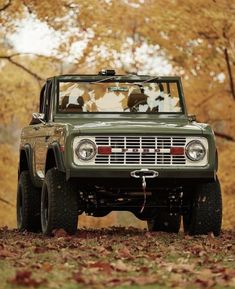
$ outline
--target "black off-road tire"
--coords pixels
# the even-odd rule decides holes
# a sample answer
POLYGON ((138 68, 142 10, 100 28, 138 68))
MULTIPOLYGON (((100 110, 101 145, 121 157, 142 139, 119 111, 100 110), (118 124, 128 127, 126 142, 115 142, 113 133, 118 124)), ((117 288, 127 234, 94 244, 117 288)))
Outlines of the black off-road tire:
POLYGON ((41 216, 42 230, 43 234, 47 235, 51 235, 54 229, 58 229, 62 228, 69 234, 75 234, 77 229, 78 215, 78 195, 77 190, 74 184, 70 181, 66 181, 64 173, 59 171, 55 168, 51 168, 46 174, 42 189, 41 208, 41 216))
POLYGON ((24 231, 25 230, 33 232, 40 232, 41 230, 40 210, 41 198, 41 189, 35 187, 32 182, 29 171, 23 171, 20 175, 18 182, 17 195, 17 205, 16 203, 17 211, 17 226, 20 231, 24 231))
POLYGON ((162 210, 162 211, 158 213, 157 217, 153 218, 154 219, 147 220, 148 229, 150 232, 153 231, 159 231, 173 233, 178 233, 180 228, 181 216, 178 214, 174 215, 176 214, 171 215, 169 212, 165 211, 162 210))
POLYGON ((222 219, 222 201, 220 183, 217 177, 216 181, 197 185, 191 202, 191 206, 189 210, 188 214, 184 215, 183 217, 184 231, 190 235, 198 235, 207 234, 212 231, 215 236, 219 236, 221 231, 222 219))

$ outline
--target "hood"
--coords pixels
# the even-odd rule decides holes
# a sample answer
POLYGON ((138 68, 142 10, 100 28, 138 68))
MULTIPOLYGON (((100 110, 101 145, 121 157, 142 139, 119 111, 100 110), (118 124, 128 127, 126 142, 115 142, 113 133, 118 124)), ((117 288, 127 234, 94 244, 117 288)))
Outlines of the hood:
POLYGON ((203 134, 203 127, 197 123, 190 123, 186 120, 177 122, 167 121, 153 121, 145 120, 147 121, 141 120, 127 120, 129 121, 123 120, 116 120, 114 121, 90 121, 85 123, 77 124, 73 124, 71 128, 73 132, 77 132, 82 135, 113 134, 123 134, 121 135, 130 134, 134 135, 145 134, 174 134, 199 135, 203 134))

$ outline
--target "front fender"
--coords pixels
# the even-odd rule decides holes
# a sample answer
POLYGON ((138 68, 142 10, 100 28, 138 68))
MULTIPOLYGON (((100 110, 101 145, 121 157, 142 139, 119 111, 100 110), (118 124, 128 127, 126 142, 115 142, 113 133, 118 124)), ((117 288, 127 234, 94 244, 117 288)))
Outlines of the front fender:
POLYGON ((54 167, 55 167, 60 171, 65 172, 65 168, 63 154, 60 144, 57 142, 52 142, 48 147, 47 155, 46 159, 45 168, 45 173, 50 169, 54 167))
POLYGON ((41 179, 37 176, 34 175, 33 162, 33 150, 30 144, 25 144, 21 149, 20 151, 20 155, 18 171, 18 179, 22 171, 28 170, 29 171, 32 182, 36 187, 40 187, 41 185, 41 179))

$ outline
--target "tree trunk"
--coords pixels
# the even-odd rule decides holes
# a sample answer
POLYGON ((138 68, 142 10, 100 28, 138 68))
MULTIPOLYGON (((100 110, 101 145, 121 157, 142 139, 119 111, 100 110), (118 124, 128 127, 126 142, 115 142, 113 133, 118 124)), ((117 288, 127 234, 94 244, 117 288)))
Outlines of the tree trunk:
POLYGON ((230 88, 233 98, 234 100, 235 98, 235 90, 233 76, 231 67, 230 63, 229 56, 227 48, 224 49, 224 54, 227 67, 228 74, 229 78, 230 88))

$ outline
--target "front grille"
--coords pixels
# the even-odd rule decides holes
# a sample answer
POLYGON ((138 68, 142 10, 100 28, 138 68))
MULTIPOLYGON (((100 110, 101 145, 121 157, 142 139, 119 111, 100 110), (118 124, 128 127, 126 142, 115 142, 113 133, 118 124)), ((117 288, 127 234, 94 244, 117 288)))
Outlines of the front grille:
POLYGON ((143 137, 135 136, 96 136, 95 141, 97 146, 108 146, 112 147, 112 154, 106 155, 97 154, 95 161, 95 164, 122 165, 152 165, 167 166, 174 165, 176 166, 185 165, 186 163, 185 155, 170 155, 170 148, 175 146, 180 147, 185 147, 186 141, 186 137, 178 137, 156 136, 158 137, 150 136, 141 136, 143 137))

